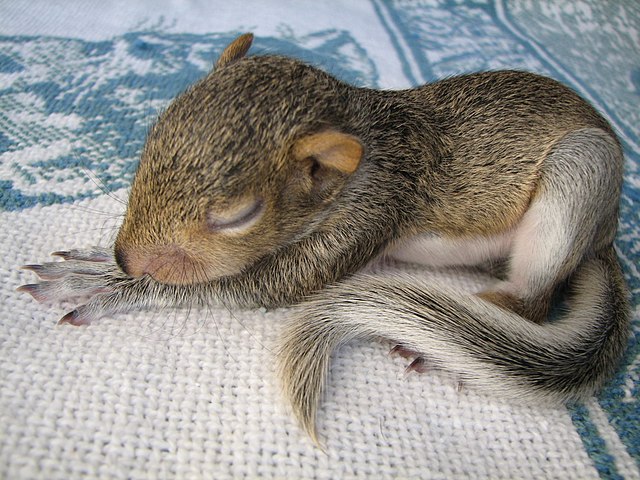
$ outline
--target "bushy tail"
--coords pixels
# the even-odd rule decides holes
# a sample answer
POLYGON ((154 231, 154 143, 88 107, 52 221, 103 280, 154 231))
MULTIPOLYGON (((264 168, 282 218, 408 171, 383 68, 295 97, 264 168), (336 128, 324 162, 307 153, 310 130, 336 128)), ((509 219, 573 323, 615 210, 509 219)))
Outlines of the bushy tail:
POLYGON ((568 311, 559 321, 538 325, 471 295, 466 295, 404 277, 382 279, 362 274, 327 289, 304 305, 301 313, 286 330, 279 356, 280 369, 285 391, 302 426, 317 443, 315 423, 317 409, 326 380, 331 354, 340 345, 356 338, 381 337, 389 338, 426 357, 431 364, 458 374, 467 384, 512 397, 544 398, 562 401, 582 398, 596 392, 614 371, 624 350, 628 338, 629 318, 626 289, 615 253, 612 248, 595 258, 586 261, 574 275, 568 311))

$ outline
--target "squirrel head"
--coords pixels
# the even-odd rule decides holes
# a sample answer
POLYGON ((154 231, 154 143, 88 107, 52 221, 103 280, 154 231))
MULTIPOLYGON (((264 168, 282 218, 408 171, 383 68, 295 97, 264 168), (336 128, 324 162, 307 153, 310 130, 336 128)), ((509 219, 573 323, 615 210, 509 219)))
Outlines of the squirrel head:
POLYGON ((344 130, 341 104, 351 88, 323 72, 293 59, 274 56, 245 56, 254 38, 250 33, 237 38, 223 51, 212 72, 174 100, 161 115, 149 133, 132 186, 124 221, 115 243, 116 260, 124 272, 136 277, 148 274, 159 282, 173 284, 200 283, 236 274, 276 250, 307 235, 338 195, 363 158, 364 148, 360 140, 344 130))

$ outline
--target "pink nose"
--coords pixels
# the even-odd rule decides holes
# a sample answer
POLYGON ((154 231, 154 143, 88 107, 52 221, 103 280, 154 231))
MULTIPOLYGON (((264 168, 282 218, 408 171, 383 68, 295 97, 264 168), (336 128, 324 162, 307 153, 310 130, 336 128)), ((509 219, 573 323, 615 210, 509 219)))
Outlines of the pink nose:
POLYGON ((117 263, 125 274, 137 278, 148 275, 160 283, 175 284, 186 284, 195 283, 198 269, 194 261, 181 249, 173 244, 149 249, 129 248, 131 249, 115 248, 115 257, 117 263))

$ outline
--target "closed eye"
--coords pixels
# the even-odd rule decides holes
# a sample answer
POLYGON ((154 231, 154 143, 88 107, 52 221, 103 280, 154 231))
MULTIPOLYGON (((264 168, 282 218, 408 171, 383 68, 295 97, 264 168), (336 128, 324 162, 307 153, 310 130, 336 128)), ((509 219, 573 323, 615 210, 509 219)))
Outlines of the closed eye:
POLYGON ((242 204, 236 208, 223 212, 219 212, 209 211, 207 218, 207 225, 212 232, 239 232, 247 229, 256 223, 263 212, 264 208, 264 204, 262 200, 258 199, 253 199, 248 203, 242 204))

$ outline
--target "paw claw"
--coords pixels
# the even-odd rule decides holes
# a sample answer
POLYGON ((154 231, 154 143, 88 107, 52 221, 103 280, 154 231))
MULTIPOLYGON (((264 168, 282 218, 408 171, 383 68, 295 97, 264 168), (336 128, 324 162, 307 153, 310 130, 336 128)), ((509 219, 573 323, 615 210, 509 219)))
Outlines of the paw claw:
POLYGON ((38 273, 38 271, 42 269, 42 265, 40 264, 27 264, 19 267, 20 269, 25 270, 32 271, 36 273, 38 273))
POLYGON ((65 315, 58 321, 58 325, 69 324, 75 326, 81 326, 88 325, 89 322, 81 318, 77 309, 70 312, 65 315))
POLYGON ((406 359, 415 357, 419 354, 398 343, 390 350, 389 355, 394 356, 398 355, 399 356, 406 359))
POLYGON ((38 302, 42 303, 46 301, 46 296, 43 295, 39 284, 27 284, 16 287, 16 291, 29 294, 38 302))
POLYGON ((47 280, 58 278, 62 275, 61 274, 55 275, 55 266, 53 269, 50 265, 57 265, 57 263, 53 264, 30 264, 21 266, 20 269, 30 271, 36 274, 40 279, 47 280))
POLYGON ((389 354, 390 356, 401 355, 401 352, 403 348, 402 345, 398 344, 397 343, 389 352, 389 354))
POLYGON ((389 353, 392 356, 398 355, 405 359, 413 359, 409 365, 405 369, 405 374, 409 374, 410 372, 425 373, 430 370, 426 359, 419 353, 401 344, 398 344, 391 349, 389 353))
POLYGON ((417 357, 406 367, 405 372, 407 374, 411 372, 421 373, 425 373, 429 371, 429 368, 426 361, 423 357, 417 357))

